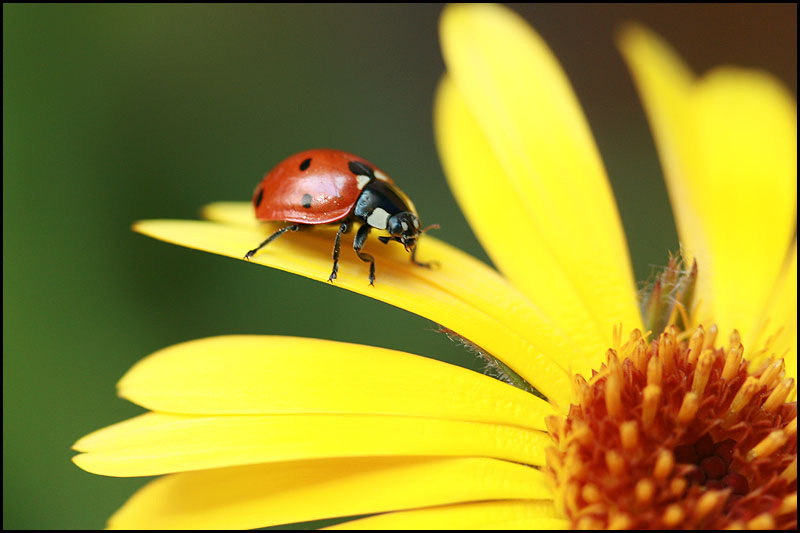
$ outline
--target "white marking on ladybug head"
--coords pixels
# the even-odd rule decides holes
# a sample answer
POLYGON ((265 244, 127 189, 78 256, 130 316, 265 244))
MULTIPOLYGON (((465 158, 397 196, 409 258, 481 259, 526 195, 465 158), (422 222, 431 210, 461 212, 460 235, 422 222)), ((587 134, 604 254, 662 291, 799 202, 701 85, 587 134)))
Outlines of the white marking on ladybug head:
POLYGON ((357 187, 360 191, 361 190, 371 181, 371 177, 364 175, 358 175, 356 176, 357 182, 357 187))
POLYGON ((401 221, 401 226, 404 233, 407 232, 408 229, 408 225, 406 221, 401 221))
POLYGON ((356 184, 358 185, 358 189, 359 191, 368 185, 366 184, 369 183, 372 178, 368 176, 364 176, 358 175, 360 176, 356 176, 356 184))
POLYGON ((387 229, 387 222, 389 218, 389 213, 380 207, 376 207, 368 217, 367 222, 369 225, 378 229, 387 229))
POLYGON ((379 170, 374 170, 374 176, 379 180, 388 182, 389 180, 388 176, 387 176, 382 172, 379 170))

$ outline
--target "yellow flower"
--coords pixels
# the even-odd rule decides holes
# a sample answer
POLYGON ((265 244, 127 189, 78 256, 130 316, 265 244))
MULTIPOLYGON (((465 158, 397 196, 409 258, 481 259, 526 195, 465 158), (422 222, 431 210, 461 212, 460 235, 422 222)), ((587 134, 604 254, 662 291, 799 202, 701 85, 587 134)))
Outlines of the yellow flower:
MULTIPOLYGON (((374 297, 433 320, 498 365, 498 373, 518 387, 455 366, 401 352, 322 340, 266 336, 231 336, 198 340, 163 349, 137 364, 119 383, 119 395, 153 411, 91 434, 76 442, 76 464, 93 473, 116 476, 166 475, 145 486, 110 519, 111 528, 252 528, 324 518, 384 513, 342 524, 349 528, 397 528, 722 527, 796 527, 796 404, 789 404, 796 377, 796 104, 790 95, 765 74, 726 67, 697 80, 664 43, 641 27, 628 28, 619 42, 641 92, 663 162, 688 271, 674 260, 648 293, 642 322, 623 231, 599 153, 567 79, 543 41, 508 9, 493 5, 448 6, 441 21, 442 43, 448 71, 439 88, 436 103, 436 136, 449 183, 479 239, 502 274, 426 234, 419 255, 441 265, 432 271, 413 266, 401 246, 376 247, 376 287, 367 285, 365 263, 343 252, 336 286, 374 297), (529 393, 530 385, 547 397, 547 402, 529 393)), ((213 204, 204 211, 209 221, 144 221, 136 230, 167 241, 240 259, 271 230, 256 223, 248 204, 213 204)), ((254 261, 325 282, 330 274, 332 232, 322 230, 288 235, 270 244, 254 261)))

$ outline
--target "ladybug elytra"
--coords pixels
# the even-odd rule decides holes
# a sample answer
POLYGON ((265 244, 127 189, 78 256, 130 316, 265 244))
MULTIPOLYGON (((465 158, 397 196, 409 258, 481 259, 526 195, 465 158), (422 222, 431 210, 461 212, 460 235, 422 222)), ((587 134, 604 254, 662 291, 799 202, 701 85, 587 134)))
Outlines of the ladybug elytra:
POLYGON ((378 236, 379 240, 385 244, 391 241, 400 242, 411 255, 411 262, 428 268, 430 264, 416 261, 417 238, 426 230, 421 229, 420 220, 411 201, 386 174, 365 159, 343 151, 331 149, 313 149, 290 156, 267 173, 254 191, 253 200, 256 218, 265 221, 275 221, 292 223, 276 231, 257 247, 246 254, 245 259, 249 260, 262 248, 284 233, 322 224, 338 224, 339 228, 334 241, 333 268, 328 281, 334 281, 337 276, 341 234, 349 231, 355 223, 360 223, 353 245, 355 252, 362 261, 370 263, 369 282, 374 286, 375 274, 374 256, 361 251, 372 228, 387 231, 390 236, 378 236))

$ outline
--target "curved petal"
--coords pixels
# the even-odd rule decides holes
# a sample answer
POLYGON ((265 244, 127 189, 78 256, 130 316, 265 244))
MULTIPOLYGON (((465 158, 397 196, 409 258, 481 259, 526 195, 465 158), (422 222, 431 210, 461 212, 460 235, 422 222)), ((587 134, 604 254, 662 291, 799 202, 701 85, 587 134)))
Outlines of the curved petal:
MULTIPOLYGON (((430 319, 451 329, 500 359, 555 403, 564 406, 569 405, 569 372, 557 364, 559 355, 574 349, 559 330, 510 284, 491 268, 458 250, 426 235, 421 244, 422 259, 439 261, 439 268, 425 269, 411 264, 402 247, 377 244, 368 241, 366 250, 376 257, 377 280, 374 288, 367 283, 366 265, 351 254, 341 254, 337 286, 383 301, 430 319)), ((243 252, 262 240, 271 228, 254 224, 238 225, 196 221, 153 220, 139 222, 133 226, 136 231, 169 242, 241 259, 243 252)), ((252 261, 326 282, 330 272, 333 235, 329 228, 322 227, 314 231, 292 233, 276 240, 252 261)), ((235 213, 248 208, 243 202, 227 209, 235 213)), ((342 247, 348 246, 352 238, 345 235, 342 240, 342 247)))
POLYGON ((109 527, 117 529, 250 529, 304 521, 472 501, 534 498, 551 499, 547 477, 536 469, 514 463, 485 458, 377 457, 356 457, 261 464, 175 474, 156 479, 138 491, 110 518, 109 527))
POLYGON ((558 516, 551 501, 531 500, 510 500, 459 504, 424 508, 407 511, 383 514, 347 522, 323 529, 360 529, 381 530, 385 529, 404 530, 496 530, 520 529, 531 530, 560 530, 569 528, 569 521, 558 516))
POLYGON ((486 180, 487 176, 501 176, 505 173, 494 155, 486 149, 486 140, 456 86, 448 77, 444 77, 437 91, 435 113, 439 151, 453 192, 469 220, 481 221, 472 225, 475 233, 498 265, 506 274, 515 269, 520 273, 511 277, 517 285, 536 302, 541 302, 542 309, 574 343, 574 348, 559 354, 559 362, 572 372, 587 376, 610 345, 605 335, 597 325, 564 272, 553 256, 545 248, 534 246, 542 240, 535 233, 535 226, 517 195, 509 194, 498 186, 496 178, 486 180), (492 250, 502 250, 507 253, 495 255, 492 250))
MULTIPOLYGON (((755 342, 755 349, 766 347, 762 356, 769 357, 775 355, 783 358, 786 365, 786 376, 793 378, 797 383, 797 240, 795 239, 786 263, 778 280, 762 317, 762 323, 758 330, 759 336, 755 342)), ((752 362, 757 365, 757 359, 752 362)))
POLYGON ((148 413, 94 432, 82 438, 74 445, 74 449, 84 453, 72 458, 79 467, 93 473, 119 477, 151 475, 249 464, 323 458, 371 456, 471 456, 492 457, 528 464, 542 465, 546 446, 553 444, 545 432, 502 425, 400 416, 304 414, 300 415, 241 415, 201 416, 148 413))
MULTIPOLYGON (((469 119, 446 115, 447 120, 437 120, 437 138, 446 172, 472 224, 486 249, 503 273, 549 315, 571 319, 588 313, 591 323, 605 342, 605 348, 612 346, 612 327, 622 322, 625 328, 641 327, 629 255, 614 198, 589 127, 566 77, 545 43, 527 24, 504 6, 479 4, 448 6, 441 19, 441 41, 448 72, 481 132, 460 129, 469 119), (504 223, 512 210, 513 225, 504 223), (555 290, 545 286, 554 279, 555 290), (504 234, 501 239, 487 238, 504 234)), ((444 100, 436 106, 457 105, 444 100)), ((604 355, 604 350, 596 354, 596 363, 604 355)))
POLYGON ((664 169, 681 240, 689 257, 697 259, 699 268, 697 296, 701 301, 700 321, 707 322, 712 316, 724 336, 735 327, 740 331, 746 350, 752 351, 763 312, 785 260, 796 226, 797 129, 796 120, 796 102, 781 84, 765 73, 743 69, 721 68, 696 81, 674 52, 657 36, 639 26, 631 26, 621 35, 620 46, 632 72, 648 114, 664 169))
POLYGON ((489 377, 457 366, 406 353, 375 347, 316 339, 273 336, 221 336, 182 343, 159 351, 140 361, 123 377, 118 386, 120 396, 154 411, 198 415, 229 414, 300 414, 307 413, 404 415, 512 425, 544 430, 544 417, 554 412, 550 404, 533 395, 489 377))

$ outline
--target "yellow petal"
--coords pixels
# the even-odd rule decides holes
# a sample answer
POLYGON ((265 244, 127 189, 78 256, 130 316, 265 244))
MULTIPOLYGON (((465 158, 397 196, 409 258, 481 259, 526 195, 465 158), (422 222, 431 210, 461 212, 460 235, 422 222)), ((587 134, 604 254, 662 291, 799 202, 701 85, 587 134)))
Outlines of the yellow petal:
POLYGON ((620 46, 634 76, 650 120, 665 173, 682 243, 689 257, 697 258, 699 269, 697 296, 702 302, 700 321, 715 321, 725 337, 734 327, 740 331, 746 350, 752 350, 764 309, 785 260, 796 226, 796 195, 797 149, 796 102, 781 84, 765 73, 743 69, 721 68, 698 80, 694 79, 675 53, 657 36, 639 26, 631 26, 621 35, 620 46))
POLYGON ((569 522, 562 518, 557 517, 552 502, 532 500, 506 501, 470 503, 425 508, 408 511, 383 514, 343 523, 323 529, 418 530, 505 530, 509 529, 548 530, 569 529, 569 522))
POLYGON ((118 387, 119 395, 153 411, 189 414, 291 414, 314 413, 406 415, 512 425, 545 430, 544 417, 553 413, 552 407, 540 398, 494 379, 460 367, 406 353, 381 348, 316 339, 272 336, 224 336, 191 341, 160 350, 136 364, 121 380, 118 387))
POLYGON ((457 88, 448 77, 444 77, 438 89, 436 100, 436 122, 440 152, 452 190, 469 220, 475 221, 472 226, 477 236, 501 270, 510 276, 521 289, 533 299, 573 343, 572 348, 563 351, 558 361, 571 372, 587 375, 597 366, 597 359, 610 345, 581 299, 554 256, 536 244, 539 240, 530 229, 534 223, 528 215, 518 195, 504 193, 496 178, 486 180, 486 176, 503 176, 503 170, 493 154, 485 149, 485 138, 471 114, 457 88), (515 269, 519 271, 519 275, 508 274, 515 269), (498 250, 514 252, 494 254, 498 250))
POLYGON ((551 498, 546 476, 536 469, 514 463, 485 458, 381 457, 355 457, 259 464, 169 475, 155 480, 141 489, 110 519, 109 527, 120 529, 248 529, 320 519, 471 501, 534 498, 551 498))
POLYGON ((767 305, 759 329, 759 335, 755 341, 754 350, 760 351, 763 345, 767 348, 759 358, 775 356, 784 358, 786 365, 786 376, 793 378, 797 383, 797 242, 795 238, 788 258, 767 305))
POLYGON ((527 464, 543 464, 544 449, 552 443, 545 432, 493 424, 395 416, 306 414, 290 415, 201 416, 148 413, 94 432, 80 439, 74 446, 77 451, 87 452, 72 458, 78 466, 92 473, 121 477, 150 475, 269 462, 338 457, 377 456, 470 456, 494 457, 527 464))
MULTIPOLYGON (((458 250, 426 235, 421 242, 421 259, 439 261, 439 268, 425 269, 411 264, 402 246, 390 246, 368 241, 365 250, 375 256, 377 280, 373 288, 368 283, 366 265, 353 254, 341 253, 337 286, 383 301, 430 319, 454 331, 503 361, 554 402, 566 407, 569 396, 569 372, 558 364, 560 354, 569 353, 571 346, 553 324, 510 284, 491 268, 458 250)), ((271 226, 243 226, 197 221, 153 220, 136 223, 135 230, 158 239, 239 259, 271 232, 271 226)), ((252 261, 326 282, 330 273, 333 236, 331 228, 321 227, 311 231, 291 233, 275 240, 252 261)), ((352 243, 352 235, 341 238, 343 251, 352 243)))
MULTIPOLYGON (((602 162, 583 114, 566 77, 544 41, 522 20, 502 5, 449 5, 441 19, 441 40, 448 72, 483 135, 477 135, 466 117, 437 120, 437 138, 446 172, 468 217, 492 259, 504 273, 549 315, 577 322, 587 313, 607 349, 612 343, 612 328, 621 322, 626 329, 641 327, 630 261, 619 216, 602 162)), ((601 360, 604 350, 595 355, 595 362, 601 360)), ((436 106, 457 105, 446 101, 436 106)))

